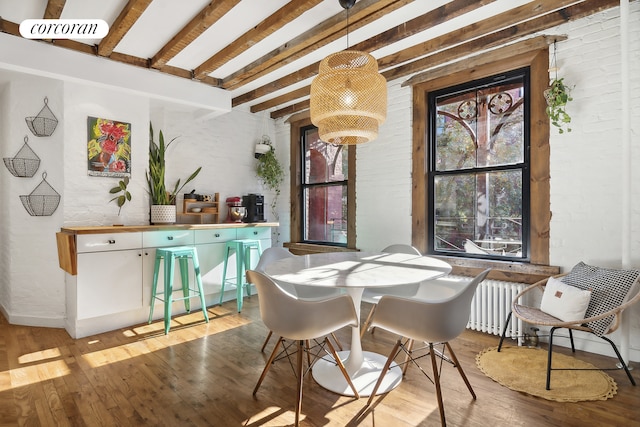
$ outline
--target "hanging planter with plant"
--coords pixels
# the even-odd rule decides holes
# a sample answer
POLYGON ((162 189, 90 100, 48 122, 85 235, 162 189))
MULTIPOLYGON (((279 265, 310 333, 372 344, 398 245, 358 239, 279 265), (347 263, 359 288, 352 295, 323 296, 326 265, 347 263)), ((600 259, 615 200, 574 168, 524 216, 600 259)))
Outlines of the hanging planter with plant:
POLYGON ((257 158, 256 173, 259 179, 263 182, 264 186, 275 193, 274 197, 271 204, 271 211, 275 218, 277 218, 276 206, 278 197, 280 193, 280 186, 284 179, 284 171, 275 154, 274 148, 269 144, 270 149, 259 157, 257 158))
POLYGON ((552 125, 556 126, 560 134, 564 133, 564 128, 566 125, 566 131, 571 133, 571 128, 568 126, 571 121, 571 117, 566 111, 566 106, 568 102, 573 100, 569 93, 569 88, 564 83, 563 78, 554 78, 551 82, 549 88, 545 90, 544 95, 547 103, 546 112, 550 119, 552 125))
POLYGON ((554 41, 554 47, 552 65, 549 71, 555 73, 554 78, 551 79, 549 86, 544 92, 544 96, 547 104, 546 113, 550 119, 552 125, 556 126, 560 134, 564 133, 566 127, 567 133, 572 131, 568 126, 572 119, 566 110, 566 104, 574 99, 570 96, 570 89, 564 82, 564 78, 558 78, 556 60, 556 44, 554 41))

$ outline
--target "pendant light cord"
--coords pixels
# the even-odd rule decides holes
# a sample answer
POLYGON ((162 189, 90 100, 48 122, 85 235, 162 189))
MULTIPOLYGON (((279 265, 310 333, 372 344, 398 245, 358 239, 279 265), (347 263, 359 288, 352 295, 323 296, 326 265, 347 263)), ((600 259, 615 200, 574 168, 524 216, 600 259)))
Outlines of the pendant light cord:
POLYGON ((555 40, 554 39, 553 47, 552 66, 551 68, 554 72, 554 76, 556 81, 558 77, 558 72, 556 56, 557 50, 557 44, 556 46, 557 41, 555 40))
POLYGON ((346 37, 347 51, 349 48, 349 18, 350 8, 347 8, 346 10, 347 14, 346 21, 347 25, 346 26, 346 37))

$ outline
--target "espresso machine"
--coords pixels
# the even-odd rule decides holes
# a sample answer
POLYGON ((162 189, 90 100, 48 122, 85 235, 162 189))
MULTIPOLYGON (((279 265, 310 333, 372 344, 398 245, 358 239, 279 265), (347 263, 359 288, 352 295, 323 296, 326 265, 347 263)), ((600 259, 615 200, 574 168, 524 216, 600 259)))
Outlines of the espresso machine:
POLYGON ((237 197, 227 197, 226 202, 228 213, 227 218, 225 222, 230 223, 241 223, 246 216, 247 211, 242 202, 242 198, 235 196, 237 197))
POLYGON ((242 197, 242 204, 246 209, 246 215, 243 222, 250 223, 265 222, 264 211, 264 196, 259 194, 249 194, 242 197))

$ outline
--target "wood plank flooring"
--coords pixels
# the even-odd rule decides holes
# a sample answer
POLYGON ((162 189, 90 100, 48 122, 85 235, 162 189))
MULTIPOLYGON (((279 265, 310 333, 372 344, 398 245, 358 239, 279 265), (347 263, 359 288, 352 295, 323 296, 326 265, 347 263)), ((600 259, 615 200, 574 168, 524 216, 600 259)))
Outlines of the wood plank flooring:
MULTIPOLYGON (((9 325, 0 315, 0 426, 290 426, 294 420, 295 380, 289 363, 281 361, 274 365, 255 398, 251 394, 269 353, 259 352, 267 330, 260 320, 257 297, 246 298, 242 314, 235 313, 235 301, 209 308, 210 324, 203 323, 201 312, 175 317, 169 335, 164 336, 161 321, 115 331, 73 341, 64 330, 9 325)), ((497 345, 498 337, 467 331, 452 344, 478 397, 474 402, 454 368, 445 366, 442 380, 445 410, 449 426, 630 426, 640 418, 640 386, 634 388, 621 370, 608 372, 618 383, 618 395, 606 401, 577 403, 552 402, 508 390, 484 376, 475 365, 475 356, 484 348, 497 345)), ((416 369, 412 368, 400 386, 382 398, 378 397, 372 410, 364 411, 366 398, 356 400, 325 391, 308 376, 305 383, 301 426, 439 426, 440 422, 433 385, 416 369)), ((365 334, 363 349, 388 354, 395 338, 383 331, 365 334)), ((577 356, 598 366, 613 366, 614 359, 579 352, 577 356)), ((344 344, 348 344, 350 335, 345 329, 337 334, 344 344)), ((632 374, 640 382, 637 368, 632 374)), ((363 316, 369 311, 364 305, 363 316)))

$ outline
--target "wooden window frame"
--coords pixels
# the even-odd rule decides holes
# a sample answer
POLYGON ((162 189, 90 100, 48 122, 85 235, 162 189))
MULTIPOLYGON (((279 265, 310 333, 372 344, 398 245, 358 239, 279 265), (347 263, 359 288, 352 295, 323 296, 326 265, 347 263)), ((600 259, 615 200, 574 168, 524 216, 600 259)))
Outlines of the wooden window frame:
MULTIPOLYGON (((302 163, 301 146, 302 129, 313 125, 307 114, 290 118, 290 158, 291 164, 290 185, 291 191, 290 195, 291 205, 290 239, 291 243, 287 245, 293 252, 297 244, 304 245, 305 250, 309 250, 309 247, 323 247, 316 249, 325 253, 328 249, 345 250, 344 245, 320 244, 310 244, 303 242, 302 223, 303 213, 300 201, 302 196, 302 175, 304 171, 302 163)), ((347 216, 347 240, 346 249, 353 251, 356 247, 356 196, 355 192, 356 180, 356 146, 350 146, 348 151, 347 216)))
POLYGON ((551 214, 550 207, 550 172, 549 121, 545 112, 546 104, 543 93, 548 84, 549 50, 548 47, 511 56, 507 54, 471 68, 461 70, 459 64, 454 66, 451 73, 441 70, 434 79, 417 83, 413 86, 412 213, 412 244, 425 254, 428 247, 428 220, 427 173, 429 161, 428 139, 429 131, 427 98, 430 92, 454 86, 463 83, 526 67, 530 68, 530 151, 530 262, 474 260, 461 257, 443 257, 454 266, 454 273, 472 274, 482 268, 491 267, 500 273, 491 276, 513 280, 520 280, 530 283, 538 279, 560 272, 558 267, 549 267, 549 235, 551 214))

